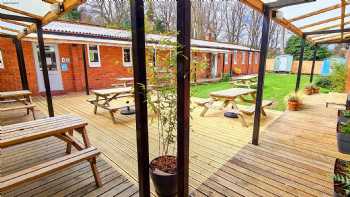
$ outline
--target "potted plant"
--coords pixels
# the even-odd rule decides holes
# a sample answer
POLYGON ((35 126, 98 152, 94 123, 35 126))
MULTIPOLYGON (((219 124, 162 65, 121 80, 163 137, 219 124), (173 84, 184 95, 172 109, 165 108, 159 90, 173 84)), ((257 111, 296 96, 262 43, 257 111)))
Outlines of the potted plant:
MULTIPOLYGON (((160 196, 176 196, 177 192, 177 171, 176 144, 177 122, 177 94, 176 71, 176 52, 166 49, 170 54, 162 57, 161 61, 164 62, 161 66, 155 66, 154 63, 147 63, 148 82, 152 85, 152 91, 148 91, 148 95, 147 99, 149 106, 155 115, 151 117, 151 121, 157 125, 158 137, 158 151, 159 155, 153 159, 151 161, 149 166, 151 179, 155 187, 156 193, 160 196)), ((191 63, 197 69, 191 69, 191 75, 193 76, 200 69, 204 69, 208 66, 203 62, 207 62, 206 58, 201 62, 198 58, 191 63)), ((166 40, 162 40, 160 45, 165 45, 164 42, 168 45, 173 45, 175 49, 176 43, 166 40)), ((153 58, 145 58, 150 60, 153 58)))
POLYGON ((312 95, 313 93, 313 85, 311 84, 309 84, 305 86, 304 89, 304 93, 307 95, 312 95))
POLYGON ((288 110, 293 111, 297 111, 301 108, 302 104, 302 100, 300 94, 298 93, 292 92, 294 93, 292 93, 287 96, 288 110))
POLYGON ((333 178, 334 184, 334 196, 337 197, 350 196, 350 176, 349 178, 350 172, 350 161, 343 160, 339 159, 336 159, 334 169, 334 174, 333 178))
POLYGON ((348 121, 344 122, 340 122, 339 124, 340 124, 337 130, 337 143, 339 152, 343 153, 348 154, 350 153, 350 122, 348 121))
POLYGON ((320 91, 320 87, 319 87, 314 84, 312 86, 313 94, 318 94, 320 91))

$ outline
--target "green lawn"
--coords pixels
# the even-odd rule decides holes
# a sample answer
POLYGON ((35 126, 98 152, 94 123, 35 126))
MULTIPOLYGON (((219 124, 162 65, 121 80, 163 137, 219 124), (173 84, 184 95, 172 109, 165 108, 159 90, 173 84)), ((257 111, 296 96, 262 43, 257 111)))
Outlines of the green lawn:
MULTIPOLYGON (((274 109, 282 111, 285 110, 285 97, 291 92, 295 90, 296 74, 287 74, 267 73, 265 76, 264 95, 264 99, 273 100, 275 101, 274 109)), ((192 90, 193 96, 203 98, 208 98, 209 92, 220 90, 232 88, 232 85, 228 82, 216 82, 218 83, 213 83, 205 85, 200 85, 192 86, 192 90)), ((301 88, 303 88, 309 81, 309 75, 302 75, 301 88)), ((317 81, 318 77, 319 76, 315 76, 313 81, 317 81)), ((327 92, 327 89, 321 89, 321 92, 327 92)))

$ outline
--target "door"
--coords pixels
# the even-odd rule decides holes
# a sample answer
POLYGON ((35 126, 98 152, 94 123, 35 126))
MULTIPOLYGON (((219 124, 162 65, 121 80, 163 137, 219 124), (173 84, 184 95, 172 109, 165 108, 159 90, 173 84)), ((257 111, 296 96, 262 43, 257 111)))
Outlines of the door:
MULTIPOLYGON (((59 58, 57 45, 45 45, 45 52, 48 71, 50 84, 50 87, 52 91, 56 91, 63 90, 63 87, 61 73, 59 62, 59 58)), ((37 44, 33 44, 33 49, 36 69, 38 82, 39 92, 44 92, 45 90, 44 80, 43 77, 41 61, 38 46, 37 44)))
POLYGON ((218 62, 217 58, 217 54, 211 54, 212 58, 211 56, 211 76, 212 78, 216 78, 217 74, 217 60, 218 62))

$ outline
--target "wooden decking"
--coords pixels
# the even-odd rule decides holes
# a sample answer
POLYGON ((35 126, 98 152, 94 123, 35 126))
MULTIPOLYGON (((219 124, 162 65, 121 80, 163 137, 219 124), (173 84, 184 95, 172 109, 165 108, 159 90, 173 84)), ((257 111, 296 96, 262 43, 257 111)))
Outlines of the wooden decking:
MULTIPOLYGON (((222 111, 210 110, 204 118, 199 116, 201 109, 195 109, 192 113, 192 126, 190 150, 190 185, 193 196, 333 196, 332 173, 335 158, 350 159, 350 157, 339 153, 336 148, 335 130, 336 112, 335 108, 326 109, 324 105, 326 96, 315 95, 306 98, 306 109, 299 112, 287 112, 283 113, 268 111, 269 117, 262 122, 263 130, 260 139, 260 146, 250 145, 252 128, 243 128, 238 120, 224 118, 222 111)), ((87 119, 89 123, 88 130, 92 144, 103 153, 102 158, 107 162, 106 166, 112 166, 116 173, 122 173, 121 177, 126 177, 132 183, 136 184, 137 178, 136 139, 134 116, 128 116, 116 115, 118 124, 113 124, 107 111, 100 110, 97 115, 93 115, 93 106, 86 101, 87 96, 80 94, 70 94, 54 97, 54 105, 56 114, 75 114, 87 119)), ((157 136, 155 123, 150 123, 150 159, 154 158, 158 152, 157 136)), ((46 112, 45 98, 39 97, 33 100, 41 111, 46 112)), ((81 176, 91 176, 88 171, 81 176)), ((132 189, 126 191, 135 191, 137 187, 133 186, 132 189)), ((62 192, 69 191, 69 189, 63 189, 62 192)), ((39 181, 44 183, 47 179, 39 181)), ((49 186, 44 189, 51 190, 49 186)), ((116 183, 113 188, 118 188, 116 183)), ((103 165, 103 159, 99 165, 103 165)))

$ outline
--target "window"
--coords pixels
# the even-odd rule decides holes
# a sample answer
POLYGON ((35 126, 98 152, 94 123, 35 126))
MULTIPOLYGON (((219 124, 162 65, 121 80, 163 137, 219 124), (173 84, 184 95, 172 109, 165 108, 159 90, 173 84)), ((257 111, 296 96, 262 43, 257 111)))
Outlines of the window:
POLYGON ((129 48, 123 48, 123 64, 125 67, 129 67, 132 66, 131 51, 131 49, 129 48))
POLYGON ((0 50, 0 69, 4 69, 5 68, 2 55, 2 50, 0 50))
POLYGON ((255 64, 259 64, 259 53, 257 52, 255 52, 255 64))
POLYGON ((224 53, 224 58, 225 60, 224 64, 228 64, 228 54, 226 53, 224 53))
POLYGON ((235 49, 233 59, 234 64, 237 64, 237 51, 235 49))
POLYGON ((245 51, 242 51, 242 64, 245 64, 245 51))
POLYGON ((249 65, 252 64, 252 60, 253 54, 252 52, 249 52, 249 56, 248 59, 249 57, 248 62, 249 65))
POLYGON ((99 67, 101 66, 100 63, 99 46, 97 45, 89 45, 88 47, 89 53, 88 51, 89 65, 91 67, 99 67))

